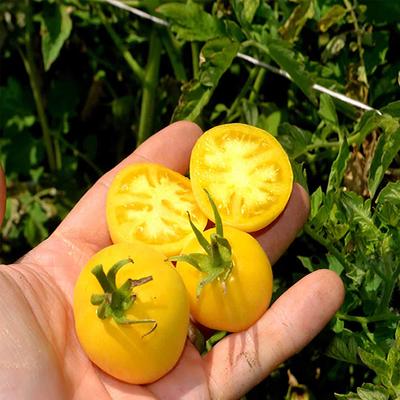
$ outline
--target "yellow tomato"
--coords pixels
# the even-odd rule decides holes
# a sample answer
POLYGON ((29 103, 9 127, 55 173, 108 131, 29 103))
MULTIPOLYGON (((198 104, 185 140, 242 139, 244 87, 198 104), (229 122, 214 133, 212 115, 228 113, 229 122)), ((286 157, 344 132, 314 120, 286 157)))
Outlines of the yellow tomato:
POLYGON ((218 209, 224 224, 249 232, 254 232, 268 225, 283 211, 291 194, 293 181, 293 174, 290 162, 287 155, 281 145, 272 135, 261 129, 249 125, 234 123, 214 127, 203 134, 196 143, 191 154, 190 167, 190 177, 192 185, 193 193, 201 209, 209 219, 213 220, 213 213, 205 189, 211 195, 218 209))
POLYGON ((80 274, 75 288, 73 306, 77 336, 84 350, 91 361, 111 376, 131 384, 143 384, 154 382, 172 369, 177 362, 184 348, 189 322, 189 305, 186 290, 179 275, 171 263, 165 261, 165 256, 151 247, 140 243, 128 244, 122 243, 106 247, 91 258, 80 274), (109 300, 108 306, 117 302, 117 296, 104 295, 105 291, 92 271, 102 265, 106 275, 115 263, 127 259, 133 260, 119 269, 115 277, 115 288, 121 288, 128 279, 137 283, 141 278, 144 283, 133 287, 127 299, 133 302, 123 314, 124 323, 119 323, 110 315, 103 315, 104 320, 99 318, 101 306, 92 304, 92 294, 109 300))
POLYGON ((179 254, 185 242, 192 233, 187 217, 187 211, 191 214, 194 224, 202 231, 208 221, 195 201, 189 179, 178 173, 161 165, 149 163, 132 164, 121 170, 116 176, 112 183, 108 192, 106 207, 106 213, 109 231, 114 243, 138 241, 151 245, 168 256, 179 254))
MULTIPOLYGON (((266 310, 271 300, 273 281, 272 270, 268 258, 259 243, 249 234, 230 227, 224 226, 224 238, 228 240, 232 253, 232 269, 224 282, 222 275, 209 283, 205 284, 198 295, 198 285, 206 275, 185 261, 177 261, 176 268, 185 284, 189 297, 191 313, 195 320, 208 328, 233 332, 241 331, 249 327, 261 317, 266 310)), ((193 238, 185 247, 181 253, 185 254, 206 254, 197 239, 193 238)), ((204 238, 209 239, 217 230, 213 228, 204 232, 204 238)))

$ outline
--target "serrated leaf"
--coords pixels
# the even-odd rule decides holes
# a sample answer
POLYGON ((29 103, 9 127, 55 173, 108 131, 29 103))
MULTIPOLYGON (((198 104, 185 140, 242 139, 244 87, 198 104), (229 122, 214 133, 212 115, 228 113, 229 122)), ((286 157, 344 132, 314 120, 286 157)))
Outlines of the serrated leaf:
POLYGON ((362 197, 353 192, 342 192, 341 194, 340 201, 346 214, 346 218, 353 227, 357 226, 357 230, 359 238, 364 237, 370 241, 375 241, 380 239, 381 233, 373 222, 371 215, 371 203, 369 199, 364 202, 362 197))
POLYGON ((72 20, 66 7, 57 3, 44 3, 44 9, 42 14, 41 23, 42 51, 43 61, 45 70, 48 71, 52 64, 57 58, 63 45, 70 35, 72 28, 72 20))
POLYGON ((379 194, 376 201, 377 205, 377 210, 376 212, 380 220, 386 224, 395 227, 400 227, 400 181, 396 182, 391 182, 386 185, 379 194))
POLYGON ((334 191, 339 189, 347 167, 347 163, 350 153, 349 146, 347 142, 346 137, 343 138, 338 154, 335 160, 332 165, 329 177, 327 188, 327 192, 334 191))
POLYGON ((359 363, 357 351, 358 345, 354 335, 347 332, 342 333, 344 334, 336 335, 333 339, 330 344, 326 352, 326 355, 332 358, 349 363, 353 364, 357 364, 359 363))
POLYGON ((355 393, 349 392, 351 393, 345 394, 339 394, 335 393, 335 398, 338 400, 360 400, 360 397, 355 393))
POLYGON ((366 383, 368 384, 363 384, 362 387, 357 388, 357 393, 359 396, 361 400, 385 400, 389 399, 389 395, 385 389, 381 386, 370 384, 366 383))
POLYGON ((371 196, 373 198, 386 172, 393 160, 400 150, 400 128, 399 126, 396 130, 387 129, 380 135, 371 164, 368 176, 368 186, 371 196))
POLYGON ((223 22, 216 17, 204 11, 200 4, 192 2, 184 4, 180 3, 171 3, 163 4, 157 8, 158 12, 168 19, 171 25, 171 30, 176 33, 179 39, 190 41, 206 41, 213 38, 223 36, 226 34, 223 22))
POLYGON ((365 365, 376 373, 379 377, 383 377, 387 376, 388 372, 388 366, 386 360, 380 357, 375 354, 370 353, 361 348, 358 349, 358 354, 361 360, 365 365))
POLYGON ((312 87, 314 83, 310 75, 306 72, 302 63, 296 60, 294 51, 289 47, 286 42, 280 40, 268 38, 267 42, 267 46, 270 57, 284 70, 288 73, 295 84, 300 88, 313 104, 317 105, 317 99, 314 91, 312 87))

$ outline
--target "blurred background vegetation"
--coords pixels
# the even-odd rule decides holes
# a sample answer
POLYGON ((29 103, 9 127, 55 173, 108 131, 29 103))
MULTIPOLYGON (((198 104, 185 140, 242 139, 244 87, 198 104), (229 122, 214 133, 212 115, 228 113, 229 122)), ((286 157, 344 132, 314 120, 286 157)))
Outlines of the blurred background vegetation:
POLYGON ((0 262, 13 261, 47 237, 85 191, 105 172, 134 150, 145 139, 174 120, 191 119, 204 129, 225 122, 245 122, 268 130, 280 140, 290 155, 298 181, 308 188, 312 197, 312 211, 309 223, 276 268, 276 296, 307 272, 323 267, 334 269, 344 279, 348 293, 344 307, 322 334, 300 354, 281 366, 268 378, 247 395, 247 399, 334 399, 337 392, 337 399, 400 399, 398 318, 399 248, 400 175, 399 84, 400 2, 389 0, 231 0, 174 2, 153 0, 98 1, 70 0, 3 0, 0 4, 0 161, 6 172, 8 193, 6 217, 2 227, 0 262), (315 90, 315 85, 321 85, 369 105, 370 111, 353 106, 315 90), (243 53, 290 73, 291 79, 244 60, 243 53), (148 15, 155 16, 161 20, 150 21, 148 15), (138 14, 138 9, 147 13, 144 18, 138 14))

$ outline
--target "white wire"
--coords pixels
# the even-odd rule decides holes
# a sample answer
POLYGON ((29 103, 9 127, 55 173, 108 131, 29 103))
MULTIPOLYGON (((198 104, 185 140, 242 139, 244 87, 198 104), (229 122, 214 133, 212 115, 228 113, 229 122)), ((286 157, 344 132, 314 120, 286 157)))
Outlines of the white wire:
MULTIPOLYGON (((328 94, 330 96, 361 109, 374 111, 381 115, 383 114, 378 110, 359 101, 353 99, 343 94, 338 93, 319 84, 313 84, 312 88, 317 91, 328 94)), ((140 17, 151 21, 156 24, 168 27, 169 23, 166 21, 136 8, 129 6, 118 0, 102 0, 105 2, 118 8, 123 9, 140 17)), ((290 74, 283 70, 261 61, 248 55, 241 53, 237 53, 237 57, 246 61, 254 65, 259 66, 284 77, 291 80, 290 74)))

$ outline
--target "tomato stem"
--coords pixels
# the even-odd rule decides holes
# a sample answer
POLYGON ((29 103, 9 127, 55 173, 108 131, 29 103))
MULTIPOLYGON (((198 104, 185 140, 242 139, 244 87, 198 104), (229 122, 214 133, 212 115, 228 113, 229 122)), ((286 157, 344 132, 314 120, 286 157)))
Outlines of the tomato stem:
POLYGON ((115 263, 109 270, 107 274, 105 274, 102 263, 97 265, 91 271, 96 278, 103 289, 104 293, 100 294, 93 294, 91 297, 91 304, 97 306, 97 316, 101 319, 106 319, 111 317, 116 322, 123 325, 130 324, 149 323, 153 324, 152 328, 142 336, 150 334, 157 326, 157 321, 153 319, 130 319, 125 316, 126 311, 132 307, 136 299, 136 294, 132 292, 133 288, 144 284, 153 280, 152 276, 148 276, 138 279, 133 279, 129 278, 119 287, 116 286, 116 275, 122 267, 129 263, 133 263, 133 259, 123 259, 115 263))
POLYGON ((210 235, 210 243, 203 234, 193 223, 189 211, 188 214, 189 222, 195 235, 197 240, 206 253, 206 254, 197 253, 185 254, 168 258, 169 261, 182 261, 190 264, 204 274, 203 278, 198 284, 196 293, 198 298, 203 288, 206 284, 210 283, 219 278, 225 291, 226 286, 226 281, 233 267, 232 252, 229 241, 223 235, 223 228, 222 221, 217 208, 209 193, 205 190, 209 199, 215 218, 215 222, 216 232, 210 235))

